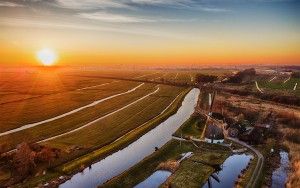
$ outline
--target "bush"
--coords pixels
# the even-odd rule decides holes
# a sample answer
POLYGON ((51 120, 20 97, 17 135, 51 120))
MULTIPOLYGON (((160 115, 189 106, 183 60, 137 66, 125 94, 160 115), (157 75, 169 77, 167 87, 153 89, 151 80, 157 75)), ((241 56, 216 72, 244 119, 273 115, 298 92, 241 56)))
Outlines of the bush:
POLYGON ((293 72, 291 75, 292 78, 300 78, 300 72, 293 72))

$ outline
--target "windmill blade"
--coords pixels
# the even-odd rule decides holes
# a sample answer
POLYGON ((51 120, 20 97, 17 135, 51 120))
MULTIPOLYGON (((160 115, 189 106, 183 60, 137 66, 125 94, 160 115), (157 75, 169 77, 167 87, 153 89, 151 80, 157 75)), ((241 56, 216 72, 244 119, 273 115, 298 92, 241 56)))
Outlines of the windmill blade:
POLYGON ((216 174, 212 174, 211 177, 217 181, 219 184, 220 182, 220 180, 216 174))

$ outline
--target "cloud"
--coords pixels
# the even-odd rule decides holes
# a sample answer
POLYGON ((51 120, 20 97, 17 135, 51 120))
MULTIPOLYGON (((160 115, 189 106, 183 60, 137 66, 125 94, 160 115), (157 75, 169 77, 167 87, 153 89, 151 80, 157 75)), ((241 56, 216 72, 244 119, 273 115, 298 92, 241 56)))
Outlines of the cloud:
POLYGON ((173 5, 186 6, 194 2, 190 0, 131 0, 132 3, 140 4, 153 5, 173 5))
POLYGON ((22 7, 23 5, 11 2, 0 2, 0 7, 22 7))
POLYGON ((203 7, 199 7, 200 10, 208 12, 231 12, 231 10, 222 8, 217 8, 203 7))
POLYGON ((148 23, 167 22, 188 22, 197 21, 194 19, 178 19, 168 18, 150 17, 132 16, 121 14, 110 13, 104 12, 96 12, 92 13, 80 13, 76 16, 87 19, 96 20, 103 22, 118 23, 148 23))
POLYGON ((74 9, 83 10, 96 10, 100 8, 104 9, 105 8, 130 8, 129 6, 124 3, 124 1, 105 0, 97 0, 99 1, 93 0, 56 0, 57 5, 64 8, 74 9))
POLYGON ((182 9, 186 8, 189 9, 200 10, 210 12, 226 12, 226 10, 224 9, 219 8, 215 7, 207 7, 205 6, 200 2, 195 1, 191 0, 83 0, 56 0, 56 5, 59 7, 78 10, 91 10, 108 9, 113 8, 134 9, 138 7, 145 6, 152 6, 168 8, 178 8, 182 9))
POLYGON ((49 29, 60 29, 81 30, 92 31, 103 32, 122 33, 124 34, 144 36, 160 38, 181 39, 185 38, 184 37, 172 34, 173 33, 159 31, 157 30, 153 30, 138 28, 133 28, 129 29, 116 27, 111 27, 94 25, 82 24, 63 23, 55 22, 47 22, 36 20, 23 19, 11 18, 0 19, 0 26, 26 27, 44 28, 49 29))
POLYGON ((94 20, 98 20, 104 22, 121 23, 133 23, 148 22, 152 22, 155 20, 140 18, 132 16, 123 15, 119 14, 115 14, 102 12, 96 12, 94 13, 80 13, 79 12, 78 17, 90 19, 94 20))

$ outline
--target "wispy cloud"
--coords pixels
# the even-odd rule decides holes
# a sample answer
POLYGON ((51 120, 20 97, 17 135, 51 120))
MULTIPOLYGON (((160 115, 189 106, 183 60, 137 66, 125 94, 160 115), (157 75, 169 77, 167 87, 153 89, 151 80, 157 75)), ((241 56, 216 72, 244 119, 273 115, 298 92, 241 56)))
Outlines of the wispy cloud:
POLYGON ((11 2, 9 2, 3 1, 5 2, 0 2, 0 7, 22 7, 23 5, 11 2))
POLYGON ((193 4, 193 1, 189 0, 131 0, 130 2, 138 4, 153 5, 168 5, 185 6, 190 6, 188 5, 193 4))
POLYGON ((65 8, 83 10, 81 9, 90 10, 96 10, 100 8, 131 8, 123 1, 105 0, 65 0, 56 0, 57 5, 62 7, 65 8))
POLYGON ((231 12, 231 10, 223 8, 219 8, 207 7, 199 7, 200 10, 208 12, 231 12))
POLYGON ((172 8, 189 9, 200 10, 208 12, 225 12, 229 10, 227 10, 222 8, 214 7, 208 7, 204 6, 201 2, 199 2, 191 0, 83 0, 56 0, 56 5, 60 7, 65 8, 79 10, 91 10, 108 9, 113 8, 134 9, 138 7, 136 6, 152 6, 168 8, 172 8))
POLYGON ((93 13, 79 13, 77 16, 82 18, 96 20, 103 22, 118 23, 148 23, 167 22, 189 22, 196 21, 196 19, 178 19, 168 18, 150 17, 132 16, 121 14, 110 13, 104 12, 95 12, 93 13))
POLYGON ((80 13, 79 12, 78 17, 90 19, 94 20, 98 20, 104 22, 121 23, 132 23, 149 22, 153 22, 153 20, 149 19, 140 18, 132 16, 123 15, 119 14, 115 14, 103 12, 97 12, 93 13, 80 13))
POLYGON ((105 32, 120 33, 132 35, 136 35, 152 37, 161 38, 179 39, 183 39, 184 37, 172 34, 173 33, 167 33, 162 31, 145 29, 137 28, 127 29, 125 28, 101 26, 96 25, 82 24, 61 23, 53 22, 47 22, 35 20, 34 20, 11 18, 2 19, 4 18, 0 19, 0 26, 26 27, 44 28, 49 29, 61 29, 80 30, 105 32))

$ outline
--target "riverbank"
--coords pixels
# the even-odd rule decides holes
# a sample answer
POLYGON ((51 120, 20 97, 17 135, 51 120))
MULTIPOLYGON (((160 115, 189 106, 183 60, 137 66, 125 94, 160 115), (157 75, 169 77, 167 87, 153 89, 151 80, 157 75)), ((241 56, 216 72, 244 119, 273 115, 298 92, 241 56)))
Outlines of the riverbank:
POLYGON ((133 187, 138 184, 144 180, 157 170, 159 170, 159 165, 167 161, 176 161, 181 158, 181 154, 189 152, 195 152, 191 158, 185 160, 179 167, 174 174, 170 177, 169 182, 170 184, 183 185, 187 186, 192 184, 203 185, 210 175, 215 171, 214 166, 222 164, 225 160, 230 154, 230 150, 223 146, 219 145, 215 145, 211 147, 212 145, 208 143, 200 142, 202 143, 197 143, 197 148, 192 142, 186 141, 180 141, 173 139, 157 151, 155 152, 127 171, 116 177, 112 179, 103 185, 98 187, 133 187), (188 172, 191 171, 191 166, 201 166, 201 168, 197 168, 197 172, 188 172), (193 178, 194 181, 184 182, 187 181, 187 177, 191 177, 191 175, 197 178, 193 178), (211 151, 206 148, 213 148, 211 151))
POLYGON ((132 130, 120 138, 105 146, 91 152, 67 163, 58 166, 48 171, 45 175, 31 178, 26 182, 21 184, 23 186, 32 187, 37 185, 41 185, 49 181, 53 182, 57 181, 60 176, 64 176, 66 175, 70 176, 77 173, 99 160, 104 158, 117 151, 120 150, 136 140, 144 134, 154 128, 170 116, 176 113, 180 106, 183 100, 186 95, 192 88, 187 88, 189 89, 184 90, 163 113, 154 118, 140 126, 132 130))

